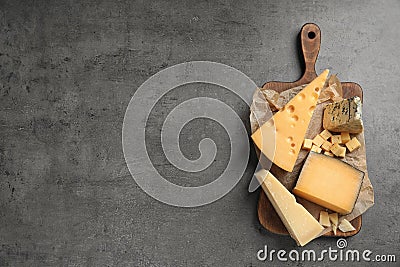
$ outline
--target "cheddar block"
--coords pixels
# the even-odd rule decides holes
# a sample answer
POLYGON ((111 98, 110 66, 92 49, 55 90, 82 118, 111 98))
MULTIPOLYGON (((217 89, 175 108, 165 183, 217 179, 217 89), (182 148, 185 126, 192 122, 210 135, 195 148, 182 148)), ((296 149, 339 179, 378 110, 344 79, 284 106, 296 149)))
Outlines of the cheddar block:
POLYGON ((320 211, 319 223, 323 226, 325 227, 329 227, 331 225, 330 222, 328 212, 324 211, 320 211))
POLYGON ((342 144, 346 144, 347 142, 351 140, 351 138, 349 132, 342 132, 341 134, 341 138, 342 144))
POLYGON ((354 151, 354 150, 359 148, 360 146, 361 148, 361 143, 358 141, 356 137, 353 137, 350 141, 346 143, 346 146, 350 152, 354 151))
POLYGON ((342 144, 341 135, 333 135, 331 138, 331 143, 334 144, 342 144))
POLYGON ((319 134, 324 140, 328 140, 332 135, 329 131, 325 129, 326 130, 324 130, 319 134))
POLYGON ((326 151, 325 150, 324 155, 326 155, 332 157, 334 157, 334 154, 330 152, 326 151))
POLYGON ((338 144, 334 144, 333 146, 332 144, 331 151, 335 156, 344 158, 346 153, 346 148, 341 146, 338 144))
POLYGON ((331 223, 334 234, 336 235, 337 231, 338 221, 338 213, 332 213, 330 214, 329 215, 329 219, 331 223))
POLYGON ((329 70, 325 70, 322 74, 315 79, 294 97, 279 111, 268 121, 259 128, 252 136, 253 141, 263 154, 279 167, 290 172, 292 171, 299 154, 306 132, 318 100, 320 92, 325 83, 329 70))
POLYGON ((263 169, 258 172, 255 175, 260 182, 262 187, 273 206, 289 233, 291 237, 295 240, 298 245, 303 246, 320 235, 324 228, 317 221, 302 205, 296 202, 295 196, 288 191, 271 173, 263 169))
POLYGON ((326 152, 329 152, 332 146, 332 143, 328 141, 326 141, 322 144, 321 148, 326 152))
POLYGON ((319 147, 315 145, 313 145, 311 149, 311 151, 318 153, 321 153, 322 151, 323 150, 319 147))
POLYGON ((326 140, 319 135, 316 135, 314 139, 313 140, 313 144, 317 146, 317 147, 321 147, 321 146, 325 141, 326 140))
POLYGON ((313 145, 312 140, 310 139, 304 139, 302 149, 308 150, 312 150, 311 149, 313 145))
POLYGON ((358 197, 364 176, 363 172, 338 159, 316 153, 310 152, 305 162, 301 171, 295 187, 293 191, 294 194, 319 205, 341 214, 347 214, 352 211, 358 197))
POLYGON ((340 223, 338 227, 342 232, 347 232, 356 230, 353 226, 348 220, 344 219, 340 222, 340 223))
POLYGON ((324 110, 323 121, 323 128, 335 132, 339 132, 360 133, 363 131, 362 112, 362 105, 361 100, 358 96, 354 97, 330 104, 327 105, 324 110))

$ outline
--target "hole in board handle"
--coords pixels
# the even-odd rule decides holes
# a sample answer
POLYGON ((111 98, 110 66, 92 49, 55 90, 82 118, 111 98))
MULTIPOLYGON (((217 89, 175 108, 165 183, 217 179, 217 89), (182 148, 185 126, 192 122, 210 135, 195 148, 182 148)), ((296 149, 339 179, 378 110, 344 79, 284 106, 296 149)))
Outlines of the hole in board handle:
POLYGON ((315 32, 311 31, 312 32, 308 32, 308 38, 310 39, 314 39, 316 36, 315 32))

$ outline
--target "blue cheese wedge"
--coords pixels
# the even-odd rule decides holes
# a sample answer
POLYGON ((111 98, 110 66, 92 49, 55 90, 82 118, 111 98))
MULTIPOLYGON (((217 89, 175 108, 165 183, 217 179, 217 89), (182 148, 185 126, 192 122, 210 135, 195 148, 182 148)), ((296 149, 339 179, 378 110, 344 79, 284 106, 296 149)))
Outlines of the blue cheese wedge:
POLYGON ((363 131, 362 112, 362 106, 361 99, 357 96, 330 104, 325 107, 323 118, 323 128, 330 131, 337 132, 360 133, 363 131))

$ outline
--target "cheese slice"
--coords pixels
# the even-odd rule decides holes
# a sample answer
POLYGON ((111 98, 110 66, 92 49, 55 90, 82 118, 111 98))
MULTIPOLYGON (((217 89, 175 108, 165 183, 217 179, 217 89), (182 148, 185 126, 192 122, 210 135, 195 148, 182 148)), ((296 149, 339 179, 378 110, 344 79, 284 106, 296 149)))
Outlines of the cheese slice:
POLYGON ((303 246, 320 235, 324 229, 314 217, 301 205, 296 202, 295 196, 288 191, 271 173, 263 169, 258 172, 255 175, 260 182, 263 189, 292 238, 295 240, 298 245, 303 246))
POLYGON ((339 225, 338 228, 343 232, 347 232, 357 230, 354 227, 348 220, 344 219, 343 219, 339 225))
POLYGON ((320 215, 319 222, 322 226, 328 227, 331 226, 329 218, 328 212, 324 211, 320 211, 320 215))
POLYGON ((293 192, 296 195, 336 212, 343 214, 347 214, 351 212, 355 204, 363 181, 364 173, 348 164, 338 159, 316 153, 310 152, 304 164, 293 192))
POLYGON ((360 133, 363 131, 362 112, 362 105, 361 100, 358 96, 354 97, 330 104, 325 107, 323 118, 323 128, 335 132, 339 132, 360 133))
POLYGON ((329 72, 329 70, 325 70, 322 74, 315 79, 294 97, 279 111, 268 121, 259 128, 252 136, 253 141, 263 154, 279 167, 290 172, 292 171, 301 148, 306 132, 319 97, 320 92, 324 85, 329 72))

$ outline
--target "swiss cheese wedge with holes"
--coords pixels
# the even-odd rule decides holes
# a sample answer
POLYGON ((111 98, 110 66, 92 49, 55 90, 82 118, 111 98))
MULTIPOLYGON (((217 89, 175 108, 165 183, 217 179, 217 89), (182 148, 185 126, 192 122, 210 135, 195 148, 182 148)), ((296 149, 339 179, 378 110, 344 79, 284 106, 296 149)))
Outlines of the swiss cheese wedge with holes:
POLYGON ((290 172, 292 171, 299 153, 309 124, 318 100, 320 92, 324 85, 330 70, 326 70, 321 74, 294 97, 279 111, 268 121, 259 128, 252 136, 253 141, 263 154, 279 167, 290 172))

